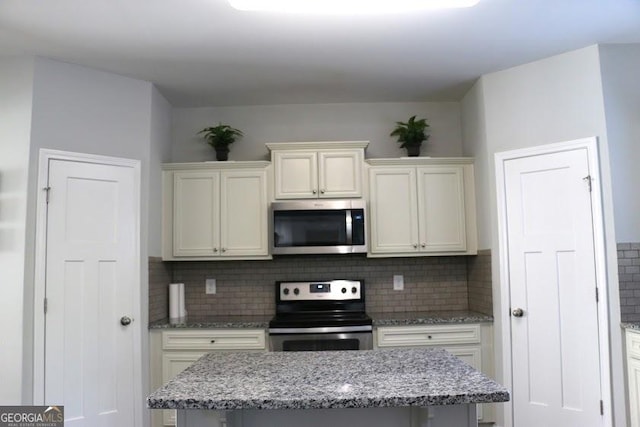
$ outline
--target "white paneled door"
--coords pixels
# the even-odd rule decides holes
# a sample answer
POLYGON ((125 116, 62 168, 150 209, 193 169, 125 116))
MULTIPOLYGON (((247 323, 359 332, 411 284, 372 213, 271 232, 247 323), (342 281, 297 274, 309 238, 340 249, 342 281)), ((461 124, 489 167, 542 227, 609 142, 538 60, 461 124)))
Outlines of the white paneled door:
POLYGON ((504 162, 505 196, 511 324, 513 400, 513 427, 595 427, 605 425, 601 411, 601 384, 595 259, 591 201, 591 180, 587 148, 577 149, 510 159, 504 162))
POLYGON ((135 362, 139 357, 139 308, 135 306, 139 289, 137 224, 138 208, 135 168, 104 164, 50 159, 48 166, 49 201, 47 205, 45 350, 44 385, 44 403, 65 405, 65 426, 97 427, 135 426, 136 384, 135 362))

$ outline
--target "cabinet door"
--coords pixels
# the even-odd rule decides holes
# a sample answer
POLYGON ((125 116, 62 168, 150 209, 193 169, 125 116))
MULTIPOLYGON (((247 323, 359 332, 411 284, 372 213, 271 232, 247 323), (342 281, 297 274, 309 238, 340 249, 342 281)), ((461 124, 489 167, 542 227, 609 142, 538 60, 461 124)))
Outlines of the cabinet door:
POLYGON ((626 332, 627 367, 628 371, 629 406, 630 416, 629 425, 632 427, 640 427, 640 333, 629 329, 626 332))
POLYGON ((267 173, 265 169, 259 170, 234 170, 224 171, 221 176, 221 192, 220 196, 221 212, 221 242, 220 255, 229 257, 238 256, 268 255, 267 173))
POLYGON ((464 192, 464 171, 462 166, 438 166, 417 167, 418 182, 419 242, 421 251, 431 252, 466 251, 466 238, 464 192))
MULTIPOLYGON (((207 352, 165 352, 162 357, 162 382, 164 384, 172 379, 182 371, 190 366, 207 352)), ((166 426, 172 426, 176 425, 175 410, 163 410, 163 424, 166 426)))
POLYGON ((333 151, 319 152, 318 157, 319 165, 318 169, 319 173, 319 198, 337 198, 362 197, 362 150, 354 150, 352 151, 333 151))
POLYGON ((314 151, 280 151, 274 153, 275 197, 277 199, 316 198, 318 191, 317 153, 314 151))
MULTIPOLYGON (((480 371, 482 370, 482 366, 481 349, 479 345, 477 346, 453 347, 442 347, 447 351, 465 362, 474 368, 480 371)), ((477 404, 476 407, 477 419, 480 420, 483 418, 484 404, 477 404)))
POLYGON ((629 357, 627 361, 628 369, 629 390, 630 416, 630 427, 640 427, 640 359, 633 358, 629 357))
POLYGON ((370 253, 415 253, 418 249, 418 233, 417 212, 418 206, 416 184, 416 168, 391 168, 377 167, 370 169, 370 208, 369 212, 370 220, 370 253))
POLYGON ((220 244, 219 237, 219 171, 186 171, 174 173, 173 226, 173 256, 210 256, 217 255, 220 244))

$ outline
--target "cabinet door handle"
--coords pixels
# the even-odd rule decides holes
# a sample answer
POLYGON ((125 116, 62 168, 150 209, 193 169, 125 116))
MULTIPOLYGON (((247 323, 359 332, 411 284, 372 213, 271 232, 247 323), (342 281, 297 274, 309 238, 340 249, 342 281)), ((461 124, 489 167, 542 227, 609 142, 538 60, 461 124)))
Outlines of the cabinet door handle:
POLYGON ((422 248, 425 248, 426 246, 425 242, 424 244, 423 242, 421 245, 422 248))
POLYGON ((314 189, 313 191, 312 189, 312 194, 316 194, 317 192, 318 191, 314 189))
POLYGON ((323 189, 322 188, 320 192, 322 193, 320 194, 323 194, 325 193, 325 190, 323 189))
POLYGON ((413 244, 414 249, 415 248, 418 248, 418 244, 416 243, 417 244, 413 244))
POLYGON ((216 253, 218 252, 218 248, 213 248, 213 252, 216 253))
POLYGON ((223 253, 226 252, 226 248, 222 248, 221 250, 223 253))
POLYGON ((213 344, 217 341, 214 339, 212 339, 210 340, 211 344, 213 344))

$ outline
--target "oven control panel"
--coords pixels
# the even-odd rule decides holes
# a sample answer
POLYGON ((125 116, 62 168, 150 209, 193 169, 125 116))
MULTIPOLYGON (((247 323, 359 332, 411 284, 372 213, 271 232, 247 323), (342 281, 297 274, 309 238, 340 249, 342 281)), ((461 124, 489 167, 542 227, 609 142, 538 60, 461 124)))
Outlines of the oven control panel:
POLYGON ((279 282, 280 301, 327 300, 339 301, 350 300, 359 300, 362 296, 361 282, 349 280, 334 280, 330 281, 306 282, 279 282))

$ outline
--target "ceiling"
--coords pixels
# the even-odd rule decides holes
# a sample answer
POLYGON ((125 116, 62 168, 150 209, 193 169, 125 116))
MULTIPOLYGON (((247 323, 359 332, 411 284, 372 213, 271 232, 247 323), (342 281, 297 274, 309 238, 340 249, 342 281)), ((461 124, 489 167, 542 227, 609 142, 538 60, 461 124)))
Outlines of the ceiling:
POLYGON ((155 83, 172 105, 179 107, 317 103, 368 102, 458 101, 480 75, 514 66, 597 43, 640 43, 640 0, 483 0, 474 8, 378 16, 313 16, 235 11, 222 0, 0 0, 0 55, 36 55, 88 66, 155 83))

